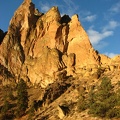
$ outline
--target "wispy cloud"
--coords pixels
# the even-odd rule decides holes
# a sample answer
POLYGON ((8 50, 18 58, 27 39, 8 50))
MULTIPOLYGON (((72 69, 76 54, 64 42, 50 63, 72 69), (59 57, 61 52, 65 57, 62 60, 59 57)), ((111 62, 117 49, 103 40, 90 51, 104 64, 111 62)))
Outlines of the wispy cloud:
POLYGON ((71 0, 66 0, 68 1, 64 0, 63 0, 65 4, 69 7, 71 7, 75 5, 73 1, 71 0))
POLYGON ((96 30, 92 29, 94 28, 89 28, 87 31, 89 37, 91 42, 93 45, 97 45, 100 41, 108 37, 113 35, 113 31, 107 31, 101 32, 103 31, 100 32, 96 30))
POLYGON ((118 27, 120 26, 120 22, 119 24, 117 21, 112 20, 108 22, 109 23, 105 25, 102 29, 103 30, 99 30, 101 31, 95 29, 92 27, 90 27, 87 31, 89 37, 91 42, 93 45, 94 46, 99 46, 100 42, 106 38, 111 36, 114 35, 114 30, 118 27))
POLYGON ((40 8, 42 12, 47 12, 52 6, 46 2, 44 3, 40 2, 40 8))
MULTIPOLYGON (((107 21, 115 19, 117 20, 118 19, 120 15, 119 16, 120 12, 120 1, 118 2, 114 2, 114 4, 108 9, 103 13, 104 17, 104 20, 108 20, 107 21)), ((112 1, 113 0, 111 0, 111 1, 112 1)), ((109 1, 108 0, 108 2, 109 2, 109 1)))
POLYGON ((99 51, 101 49, 103 49, 109 45, 109 43, 103 40, 101 41, 97 44, 94 45, 94 48, 99 51))
POLYGON ((105 27, 104 25, 103 31, 109 30, 113 30, 117 27, 120 26, 120 23, 116 22, 118 21, 111 20, 113 21, 109 21, 109 22, 105 27))
POLYGON ((109 10, 111 12, 116 13, 120 13, 120 1, 118 2, 112 6, 109 10))
POLYGON ((105 52, 107 53, 103 53, 106 55, 111 58, 112 58, 118 54, 114 53, 111 53, 105 52))
POLYGON ((98 16, 94 15, 89 15, 87 16, 81 20, 85 21, 92 22, 96 19, 96 17, 98 16))
POLYGON ((63 5, 61 9, 61 14, 67 14, 71 17, 73 15, 77 13, 78 15, 79 6, 75 4, 73 0, 63 0, 65 4, 64 3, 64 7, 63 5), (66 8, 67 8, 67 9, 66 10, 66 8))
POLYGON ((83 22, 92 22, 96 20, 97 16, 96 14, 91 13, 91 11, 85 10, 81 10, 79 13, 80 20, 83 22))
POLYGON ((73 0, 67 0, 69 1, 63 0, 64 4, 64 6, 62 2, 60 3, 59 1, 59 5, 57 1, 56 3, 56 0, 53 0, 53 2, 44 1, 40 1, 39 3, 40 7, 40 11, 42 12, 46 12, 47 11, 53 6, 58 6, 59 10, 60 10, 61 16, 65 14, 69 15, 70 17, 75 14, 78 13, 79 7, 79 6, 74 3, 73 0))

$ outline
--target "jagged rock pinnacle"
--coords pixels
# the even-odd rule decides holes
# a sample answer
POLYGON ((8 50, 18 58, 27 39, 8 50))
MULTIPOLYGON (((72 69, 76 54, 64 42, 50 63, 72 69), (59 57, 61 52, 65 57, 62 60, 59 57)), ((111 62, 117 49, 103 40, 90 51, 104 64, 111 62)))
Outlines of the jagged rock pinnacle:
POLYGON ((58 79, 59 74, 66 74, 66 70, 68 75, 74 75, 77 71, 79 66, 85 66, 89 64, 94 64, 99 65, 100 61, 98 53, 94 49, 91 44, 86 32, 80 23, 79 18, 78 20, 78 15, 74 15, 71 19, 68 15, 61 17, 58 7, 53 7, 48 11, 44 14, 40 14, 38 10, 35 7, 31 0, 24 0, 23 4, 17 9, 14 15, 11 20, 8 32, 3 40, 2 44, 0 46, 0 63, 8 68, 16 77, 16 78, 21 77, 25 80, 29 79, 33 84, 39 83, 45 87, 49 84, 53 82, 54 80, 58 79))
POLYGON ((24 2, 29 3, 33 2, 31 1, 33 0, 24 0, 24 2))

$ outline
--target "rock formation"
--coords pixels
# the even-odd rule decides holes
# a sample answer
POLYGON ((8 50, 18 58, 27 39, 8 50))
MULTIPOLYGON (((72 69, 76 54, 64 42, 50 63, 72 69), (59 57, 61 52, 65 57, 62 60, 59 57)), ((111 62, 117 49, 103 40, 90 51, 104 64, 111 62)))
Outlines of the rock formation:
POLYGON ((0 28, 0 45, 2 43, 3 39, 5 36, 7 32, 4 33, 0 28))
MULTIPOLYGON (((9 26, 8 31, 0 45, 0 63, 7 68, 13 74, 16 79, 22 78, 26 81, 30 81, 33 84, 37 84, 39 83, 42 87, 46 87, 48 84, 52 83, 57 79, 55 75, 59 75, 59 72, 63 74, 67 71, 67 75, 74 75, 81 72, 79 69, 84 66, 88 66, 88 64, 95 66, 98 66, 104 62, 100 62, 103 58, 98 53, 92 46, 86 32, 83 28, 78 18, 78 15, 73 15, 71 19, 68 15, 61 16, 59 11, 57 7, 52 7, 49 11, 44 14, 39 12, 35 7, 31 0, 25 0, 21 5, 16 11, 10 22, 9 26)), ((0 30, 0 39, 3 39, 1 37, 4 33, 0 30)))

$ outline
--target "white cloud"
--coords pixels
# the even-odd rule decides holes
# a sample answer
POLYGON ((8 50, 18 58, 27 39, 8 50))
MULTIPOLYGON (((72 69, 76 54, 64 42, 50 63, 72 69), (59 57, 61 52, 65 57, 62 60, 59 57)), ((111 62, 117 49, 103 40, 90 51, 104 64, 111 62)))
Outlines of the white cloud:
POLYGON ((67 14, 70 16, 70 17, 75 14, 77 13, 78 15, 78 12, 79 6, 75 4, 76 3, 72 0, 70 0, 66 1, 68 0, 63 0, 65 4, 63 5, 65 6, 61 6, 61 14, 64 14, 62 15, 67 14))
POLYGON ((70 16, 70 17, 75 14, 78 13, 79 6, 74 3, 73 0, 67 0, 69 1, 63 0, 64 4, 64 6, 62 2, 61 1, 61 5, 59 2, 59 4, 54 0, 53 0, 52 4, 51 2, 44 1, 40 1, 39 3, 40 7, 40 11, 42 12, 46 12, 53 6, 58 6, 58 7, 60 11, 62 17, 65 13, 66 14, 70 16))
POLYGON ((93 45, 97 45, 99 42, 105 38, 106 38, 113 35, 113 31, 108 31, 100 32, 96 30, 93 30, 93 28, 89 28, 87 31, 89 37, 91 42, 93 45))
POLYGON ((89 15, 84 18, 82 19, 85 21, 92 22, 96 19, 96 15, 89 15))
POLYGON ((112 58, 118 54, 112 53, 105 52, 107 53, 103 53, 106 55, 111 58, 112 58))
POLYGON ((104 25, 103 31, 110 30, 112 30, 119 26, 120 26, 120 23, 116 22, 118 21, 111 20, 113 21, 109 21, 109 22, 105 27, 104 25))
POLYGON ((110 10, 111 12, 118 13, 120 12, 120 2, 119 2, 115 4, 110 8, 110 10))
POLYGON ((40 2, 40 8, 41 12, 46 12, 53 6, 49 5, 51 4, 45 3, 40 2))
POLYGON ((63 0, 68 7, 74 6, 75 5, 73 1, 71 0, 65 1, 67 0, 63 0))
POLYGON ((103 49, 104 48, 110 44, 105 41, 100 41, 99 44, 94 45, 94 48, 97 50, 103 49))
POLYGON ((42 9, 42 11, 46 12, 47 11, 51 8, 48 6, 44 6, 40 9, 42 9))
POLYGON ((93 26, 88 29, 87 32, 91 42, 95 48, 95 46, 96 46, 100 46, 99 45, 101 41, 102 40, 113 35, 114 33, 114 29, 116 29, 119 25, 120 27, 120 23, 116 22, 118 21, 111 20, 113 21, 109 21, 108 24, 103 27, 101 31, 95 30, 93 27, 93 26))

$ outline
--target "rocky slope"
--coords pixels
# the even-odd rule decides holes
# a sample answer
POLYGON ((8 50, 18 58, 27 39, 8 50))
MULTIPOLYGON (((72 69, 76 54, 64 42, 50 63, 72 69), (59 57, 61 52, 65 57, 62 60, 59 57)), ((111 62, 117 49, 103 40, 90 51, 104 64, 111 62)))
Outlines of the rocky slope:
MULTIPOLYGON (((10 22, 9 27, 7 32, 5 34, 1 29, 0 32, 0 79, 3 85, 10 84, 14 81, 15 83, 21 78, 25 80, 29 85, 39 86, 39 87, 47 89, 51 83, 57 85, 61 88, 57 82, 62 79, 66 80, 62 83, 60 83, 63 89, 65 85, 65 88, 63 91, 54 89, 59 92, 54 95, 61 93, 57 98, 60 97, 55 103, 53 102, 50 106, 41 112, 38 113, 38 118, 42 119, 41 113, 46 116, 48 111, 49 114, 48 117, 52 119, 50 120, 57 119, 51 118, 56 116, 49 116, 51 114, 56 110, 61 113, 57 117, 65 120, 74 120, 70 116, 66 117, 62 112, 58 105, 59 105, 62 99, 67 99, 68 104, 71 100, 75 104, 77 95, 76 84, 79 85, 80 79, 86 80, 89 84, 93 84, 89 79, 97 80, 100 76, 102 74, 108 75, 112 78, 112 82, 115 83, 119 80, 120 62, 120 57, 119 55, 112 59, 104 55, 99 54, 92 46, 90 42, 89 38, 86 32, 82 26, 78 18, 78 15, 73 15, 71 18, 67 15, 61 16, 59 11, 57 7, 52 7, 48 12, 44 13, 39 12, 35 7, 31 0, 25 0, 21 5, 16 11, 10 22), (76 79, 72 80, 66 81, 70 76, 76 79), (53 103, 55 108, 51 108, 53 103), (64 98, 66 94, 67 98, 64 98), (117 72, 117 77, 115 75, 117 72), (76 98, 71 98, 74 96, 76 98), (46 109, 48 109, 47 113, 46 109), (49 110, 53 109, 53 111, 49 110)), ((75 117, 76 113, 74 113, 74 119, 78 119, 75 117)))
POLYGON ((57 7, 52 7, 48 12, 44 14, 39 12, 35 7, 33 3, 29 0, 25 0, 17 10, 11 20, 10 23, 7 34, 5 36, 0 46, 0 63, 6 67, 7 67, 10 72, 18 79, 21 77, 25 79, 26 81, 30 80, 30 82, 34 84, 39 83, 44 87, 50 83, 52 83, 57 77, 58 72, 61 71, 66 70, 68 75, 74 75, 79 67, 85 66, 88 64, 93 64, 100 65, 100 58, 98 54, 94 49, 91 44, 88 37, 79 20, 77 15, 73 15, 71 19, 67 14, 61 17, 59 11, 57 7))

